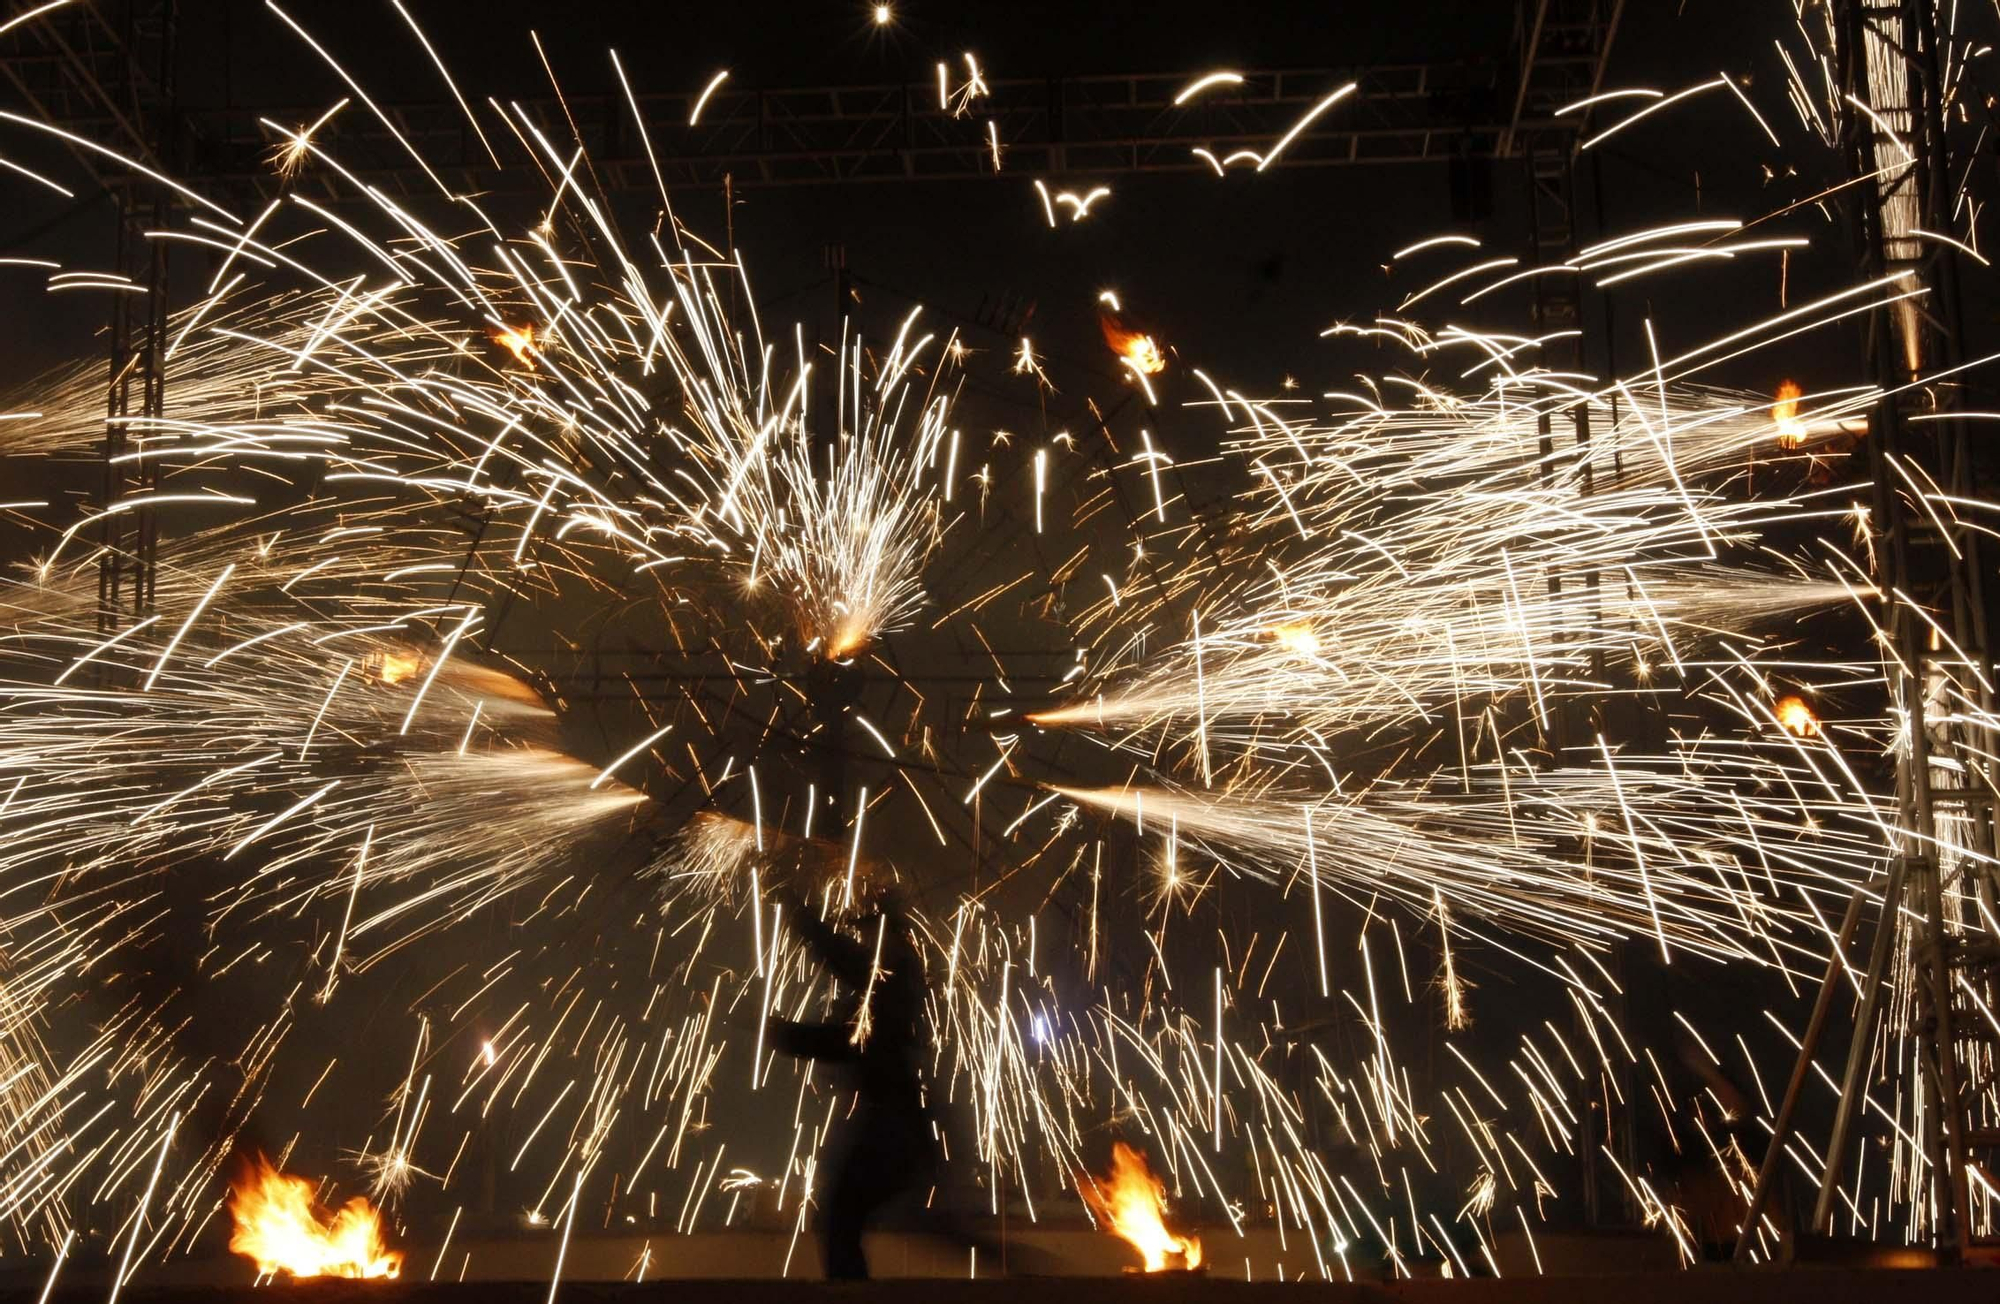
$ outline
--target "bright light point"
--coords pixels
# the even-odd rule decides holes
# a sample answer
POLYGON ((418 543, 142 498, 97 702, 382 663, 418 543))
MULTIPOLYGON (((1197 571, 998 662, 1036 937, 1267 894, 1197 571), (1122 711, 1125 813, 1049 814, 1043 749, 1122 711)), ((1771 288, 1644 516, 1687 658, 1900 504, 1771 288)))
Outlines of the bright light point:
POLYGON ((1126 331, 1106 324, 1105 333, 1114 351, 1128 363, 1134 371, 1142 375, 1155 375, 1164 370, 1167 364, 1163 351, 1150 335, 1126 331))
POLYGON ((493 330, 490 335, 493 342, 508 350, 516 362, 522 365, 532 367, 532 359, 536 351, 536 333, 532 323, 516 327, 504 327, 493 330))
POLYGON ((1321 647, 1320 642, 1309 624, 1301 621, 1284 623, 1272 627, 1268 633, 1277 644, 1295 653, 1310 656, 1317 655, 1321 647))
POLYGON ((878 26, 885 26, 892 22, 894 16, 891 7, 885 4, 878 4, 873 7, 872 13, 874 23, 878 26))
POLYGON ((1804 391, 1793 381, 1788 379, 1779 384, 1771 410, 1773 423, 1776 429, 1776 442, 1780 448, 1795 449, 1804 445, 1808 433, 1805 424, 1798 418, 1799 403, 1804 391))
POLYGON ((1821 731, 1820 721, 1809 705, 1800 696, 1790 695, 1778 700, 1773 707, 1773 713, 1780 725, 1789 732, 1800 738, 1818 736, 1821 731))

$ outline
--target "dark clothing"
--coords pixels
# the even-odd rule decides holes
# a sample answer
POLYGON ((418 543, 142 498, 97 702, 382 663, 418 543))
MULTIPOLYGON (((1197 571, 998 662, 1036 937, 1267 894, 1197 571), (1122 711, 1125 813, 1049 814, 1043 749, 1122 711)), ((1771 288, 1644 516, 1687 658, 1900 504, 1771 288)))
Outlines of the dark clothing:
POLYGON ((932 1170, 932 1140, 927 1118, 902 1109, 886 1109, 864 1103, 848 1123, 849 1132, 831 1176, 822 1215, 822 1234, 826 1276, 830 1279, 866 1280, 869 1273, 862 1242, 863 1230, 874 1215, 902 1194, 917 1187, 932 1170))
POLYGON ((921 962, 899 916, 882 912, 863 922, 864 937, 858 941, 827 925, 809 909, 798 912, 796 925, 844 990, 839 1019, 814 1025, 772 1018, 767 1033, 775 1046, 797 1057, 840 1063, 846 1086, 858 1096, 847 1134, 824 1189, 821 1226, 827 1277, 864 1280, 869 1274, 862 1244, 862 1231, 874 1214, 931 1172, 933 1138, 918 1073, 917 1054, 922 1043, 923 983, 921 962), (866 1034, 856 1043, 856 1026, 865 1017, 866 1034))

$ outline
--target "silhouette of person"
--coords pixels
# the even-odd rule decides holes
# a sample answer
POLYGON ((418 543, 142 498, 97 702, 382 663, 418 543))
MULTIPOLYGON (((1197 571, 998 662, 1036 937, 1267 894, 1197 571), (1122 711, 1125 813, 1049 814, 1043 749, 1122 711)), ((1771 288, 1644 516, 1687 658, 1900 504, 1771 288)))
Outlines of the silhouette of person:
POLYGON ((858 938, 825 923, 809 905, 796 911, 797 926, 828 972, 842 985, 840 1016, 826 1023, 804 1023, 772 1018, 766 1034, 776 1047, 797 1057, 838 1063, 856 1103, 822 1199, 821 1232, 827 1278, 861 1280, 869 1276, 861 1235, 874 1214, 920 1181, 932 1168, 932 1136, 918 1071, 925 989, 921 963, 899 902, 884 892, 857 921, 858 938))

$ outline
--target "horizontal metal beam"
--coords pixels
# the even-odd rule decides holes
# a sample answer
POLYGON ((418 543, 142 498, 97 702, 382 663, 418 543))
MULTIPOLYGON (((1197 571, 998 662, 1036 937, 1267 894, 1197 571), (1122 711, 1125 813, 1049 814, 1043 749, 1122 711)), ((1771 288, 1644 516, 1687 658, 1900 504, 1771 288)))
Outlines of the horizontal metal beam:
MULTIPOLYGON (((1287 141, 1268 166, 1290 168, 1445 161, 1455 157, 1497 157, 1508 150, 1513 73, 1489 61, 1247 72, 1241 85, 1215 87, 1181 105, 1174 101, 1191 80, 1185 73, 986 80, 983 93, 966 97, 963 73, 951 73, 943 95, 935 82, 740 90, 725 83, 694 112, 699 93, 638 96, 644 139, 622 94, 506 102, 509 123, 499 122, 493 104, 477 105, 482 129, 507 166, 495 167, 479 135, 454 101, 384 104, 384 113, 423 161, 422 167, 365 106, 351 105, 316 134, 316 143, 354 174, 397 195, 434 191, 426 166, 458 194, 547 194, 555 173, 543 156, 525 165, 530 123, 565 161, 582 144, 594 182, 610 192, 654 190, 653 160, 670 189, 781 186, 994 177, 996 141, 1001 176, 1091 179, 1123 174, 1208 172, 1235 153, 1230 170, 1251 171, 1325 96, 1352 81, 1358 89, 1287 141)), ((194 176, 273 193, 281 187, 268 158, 275 143, 318 118, 325 106, 195 111, 182 116, 195 147, 185 167, 194 176)), ((1538 132, 1574 132, 1578 120, 1554 116, 1562 104, 1531 87, 1519 121, 1538 132)), ((77 103, 81 117, 65 124, 86 133, 113 127, 77 103)), ((303 186, 316 186, 309 166, 303 186)))

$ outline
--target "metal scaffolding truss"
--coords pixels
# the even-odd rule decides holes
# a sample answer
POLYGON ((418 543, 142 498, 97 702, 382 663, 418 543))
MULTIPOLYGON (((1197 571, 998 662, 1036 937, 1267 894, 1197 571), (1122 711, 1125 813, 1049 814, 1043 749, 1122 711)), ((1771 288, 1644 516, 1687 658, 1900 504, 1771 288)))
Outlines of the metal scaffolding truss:
MULTIPOLYGON (((965 72, 947 69, 944 92, 937 82, 714 91, 694 114, 700 93, 637 96, 646 136, 642 140, 624 96, 595 95, 508 102, 516 131, 531 123, 566 152, 581 143, 596 180, 610 191, 655 189, 652 156, 669 190, 746 187, 977 179, 1001 174, 1087 178, 1146 172, 1212 174, 1222 165, 1251 169, 1328 94, 1352 81, 1358 90, 1289 141, 1270 165, 1287 168, 1440 161, 1455 155, 1493 156, 1510 136, 1504 80, 1490 64, 1416 64, 1249 72, 1240 86, 1218 87, 1182 105, 1174 101, 1190 80, 1179 73, 983 79, 984 93, 967 95, 965 72)), ((548 189, 548 181, 533 170, 497 167, 456 102, 384 104, 384 115, 436 175, 457 189, 490 193, 548 189)), ((218 112, 197 123, 208 142, 197 165, 208 177, 275 189, 265 157, 279 134, 314 121, 322 108, 218 112)), ((352 105, 322 137, 342 164, 395 191, 429 187, 429 179, 378 118, 352 105)), ((1560 129, 1555 100, 1537 94, 1523 108, 1525 124, 1560 129)), ((485 134, 504 152, 509 134, 486 111, 485 134)))
MULTIPOLYGON (((0 76, 31 112, 157 172, 164 172, 178 129, 173 107, 176 12, 174 0, 131 0, 115 7, 79 3, 55 9, 27 26, 0 62, 0 76)), ((168 244, 146 234, 168 227, 171 201, 163 188, 93 150, 70 144, 70 152, 115 203, 115 262, 108 274, 130 288, 111 296, 103 501, 108 503, 158 488, 159 464, 128 456, 130 425, 156 419, 164 413, 166 382, 164 359, 168 290, 168 244)), ((105 516, 100 529, 98 621, 106 631, 118 627, 127 615, 144 615, 152 606, 158 546, 157 524, 151 509, 105 516)))
MULTIPOLYGON (((168 46, 172 6, 143 0, 112 5, 72 4, 51 11, 16 32, 0 56, 0 79, 39 119, 64 126, 98 144, 159 171, 158 111, 164 99, 160 77, 171 69, 163 56, 168 46)), ((73 147, 71 153, 107 189, 123 179, 124 171, 98 153, 73 147)))
MULTIPOLYGON (((806 185, 980 178, 1008 175, 1089 178, 1142 172, 1212 174, 1220 167, 1253 169, 1284 140, 1268 166, 1286 168, 1425 162, 1507 156, 1536 134, 1573 138, 1580 120, 1557 112, 1596 86, 1618 0, 1545 0, 1522 9, 1519 62, 1496 60, 1250 71, 1243 80, 1176 103, 1191 79, 1183 73, 977 79, 967 67, 944 65, 939 81, 780 88, 734 87, 635 97, 646 128, 642 139, 624 94, 571 95, 476 106, 484 139, 455 100, 380 103, 382 117, 352 103, 316 135, 346 168, 396 194, 434 188, 428 172, 464 193, 545 192, 551 182, 533 168, 496 165, 488 140, 506 157, 530 123, 566 153, 581 144, 597 182, 609 191, 654 189, 653 161, 670 189, 806 185), (1352 81, 1357 91, 1289 136, 1324 97, 1352 81)), ((0 54, 7 79, 43 116, 146 160, 153 146, 138 95, 111 92, 127 82, 125 50, 101 0, 64 24, 37 23, 44 48, 0 54)), ((183 112, 177 127, 190 140, 184 170, 216 182, 270 193, 280 187, 267 159, 274 142, 320 118, 326 104, 183 112)))

